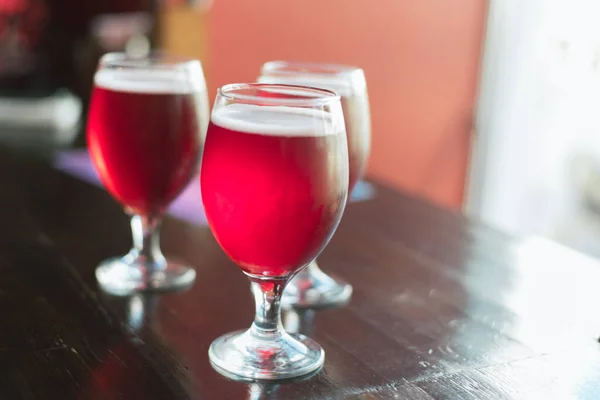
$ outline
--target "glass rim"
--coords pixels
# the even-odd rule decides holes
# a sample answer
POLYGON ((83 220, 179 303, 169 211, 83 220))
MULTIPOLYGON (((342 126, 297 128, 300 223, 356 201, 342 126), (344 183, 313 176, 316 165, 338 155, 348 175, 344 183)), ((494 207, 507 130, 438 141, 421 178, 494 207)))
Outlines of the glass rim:
POLYGON ((339 94, 331 90, 316 88, 308 86, 280 84, 274 83, 233 83, 222 86, 218 90, 218 95, 227 99, 234 101, 241 101, 248 104, 264 105, 266 99, 270 105, 279 105, 285 106, 308 107, 321 106, 336 102, 340 102, 341 98, 339 94), (297 91, 299 95, 306 94, 308 97, 300 98, 283 98, 244 94, 235 92, 250 89, 285 89, 297 91))
POLYGON ((191 58, 174 55, 163 51, 154 51, 142 57, 134 57, 129 55, 125 52, 110 52, 103 54, 98 63, 99 68, 112 68, 135 69, 154 69, 159 70, 178 69, 201 64, 200 60, 191 58))
POLYGON ((299 74, 310 75, 321 75, 325 76, 332 75, 336 75, 340 76, 356 74, 358 72, 364 73, 363 69, 357 66, 333 63, 308 62, 302 61, 272 60, 264 63, 261 68, 261 73, 268 72, 266 73, 275 72, 287 75, 295 75, 299 74), (296 68, 296 70, 286 70, 286 68, 296 68))

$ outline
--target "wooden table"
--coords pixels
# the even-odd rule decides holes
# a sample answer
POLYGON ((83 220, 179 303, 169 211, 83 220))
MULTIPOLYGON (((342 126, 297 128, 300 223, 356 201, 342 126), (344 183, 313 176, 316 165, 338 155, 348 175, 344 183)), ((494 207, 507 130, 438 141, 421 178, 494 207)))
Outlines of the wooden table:
POLYGON ((211 341, 224 332, 247 327, 252 320, 253 307, 246 279, 217 246, 207 227, 169 217, 164 224, 163 247, 167 253, 192 264, 197 270, 197 281, 190 291, 163 296, 151 295, 120 298, 101 294, 96 287, 93 268, 104 258, 126 252, 130 245, 128 220, 114 201, 101 189, 52 169, 47 162, 2 154, 0 168, 3 183, 0 198, 0 399, 497 399, 600 399, 600 287, 600 263, 543 239, 514 239, 480 223, 377 184, 375 199, 350 205, 334 238, 319 259, 324 270, 343 276, 355 286, 352 302, 344 308, 284 315, 287 328, 310 334, 326 351, 325 369, 309 380, 274 385, 233 382, 212 370, 206 352, 211 341))

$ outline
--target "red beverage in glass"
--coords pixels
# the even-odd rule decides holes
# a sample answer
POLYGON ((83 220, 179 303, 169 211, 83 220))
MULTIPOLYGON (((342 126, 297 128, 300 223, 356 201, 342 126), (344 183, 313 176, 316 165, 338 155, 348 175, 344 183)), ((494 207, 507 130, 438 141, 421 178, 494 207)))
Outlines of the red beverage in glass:
POLYGON ((265 276, 284 276, 301 268, 314 259, 328 241, 338 224, 346 202, 348 183, 346 144, 339 131, 332 131, 327 114, 318 110, 233 104, 215 110, 209 125, 202 163, 201 180, 202 198, 208 221, 217 240, 226 253, 247 273, 265 276))
POLYGON ((96 75, 88 124, 88 145, 91 157, 108 191, 132 214, 155 215, 162 213, 166 207, 183 189, 198 169, 201 154, 205 121, 198 121, 199 115, 208 115, 205 92, 195 92, 187 86, 178 87, 177 80, 160 80, 155 76, 146 81, 143 73, 129 74, 101 71, 96 75), (207 111, 198 112, 199 108, 207 111))

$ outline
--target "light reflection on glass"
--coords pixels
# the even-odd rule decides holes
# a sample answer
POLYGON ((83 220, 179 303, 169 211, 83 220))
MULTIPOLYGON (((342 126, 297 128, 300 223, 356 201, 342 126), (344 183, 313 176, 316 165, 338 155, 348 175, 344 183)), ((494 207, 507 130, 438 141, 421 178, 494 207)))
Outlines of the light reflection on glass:
POLYGON ((276 393, 279 385, 260 383, 252 383, 248 385, 248 400, 272 400, 276 399, 276 393))
POLYGON ((299 333, 310 337, 313 330, 313 323, 315 312, 314 310, 308 309, 299 310, 292 308, 282 310, 282 319, 285 330, 290 333, 299 333))

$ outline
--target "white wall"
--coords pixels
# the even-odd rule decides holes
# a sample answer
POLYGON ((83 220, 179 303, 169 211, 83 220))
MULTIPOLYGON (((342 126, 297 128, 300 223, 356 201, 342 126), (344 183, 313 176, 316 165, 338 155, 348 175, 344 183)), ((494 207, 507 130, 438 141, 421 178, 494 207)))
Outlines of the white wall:
POLYGON ((587 212, 577 200, 576 188, 570 176, 573 158, 589 155, 600 163, 600 0, 491 0, 476 127, 476 134, 471 164, 466 206, 466 212, 479 217, 494 225, 514 233, 544 235, 571 245, 581 242, 581 235, 577 219, 587 212))

